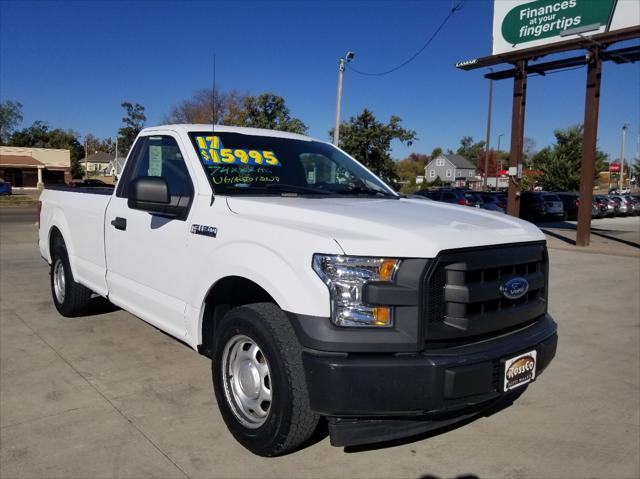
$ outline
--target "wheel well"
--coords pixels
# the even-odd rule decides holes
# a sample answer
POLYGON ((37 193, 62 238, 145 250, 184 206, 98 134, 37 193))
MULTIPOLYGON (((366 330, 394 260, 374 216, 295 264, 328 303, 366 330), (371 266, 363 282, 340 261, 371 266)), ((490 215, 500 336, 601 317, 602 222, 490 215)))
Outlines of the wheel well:
POLYGON ((58 228, 54 226, 51 228, 49 236, 49 255, 52 256, 55 245, 60 243, 65 244, 62 234, 58 228))
POLYGON ((229 310, 242 305, 263 302, 277 303, 269 293, 256 283, 243 277, 237 276, 230 276, 220 280, 212 287, 208 293, 204 303, 204 311, 202 323, 202 343, 198 348, 201 354, 212 357, 214 346, 214 336, 217 326, 224 316, 229 310))

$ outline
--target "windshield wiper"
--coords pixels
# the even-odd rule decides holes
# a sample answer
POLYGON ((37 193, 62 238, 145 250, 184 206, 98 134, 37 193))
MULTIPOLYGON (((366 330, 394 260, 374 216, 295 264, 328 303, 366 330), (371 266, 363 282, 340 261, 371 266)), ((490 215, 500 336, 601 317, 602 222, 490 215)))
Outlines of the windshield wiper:
POLYGON ((291 184, 272 183, 274 184, 268 184, 263 187, 266 189, 277 190, 285 192, 302 193, 306 193, 326 195, 330 195, 333 193, 329 191, 311 187, 291 184))
POLYGON ((392 197, 397 199, 401 197, 400 196, 386 191, 367 188, 358 187, 354 187, 340 192, 340 194, 345 195, 351 194, 362 195, 362 194, 369 195, 380 195, 388 197, 392 197))

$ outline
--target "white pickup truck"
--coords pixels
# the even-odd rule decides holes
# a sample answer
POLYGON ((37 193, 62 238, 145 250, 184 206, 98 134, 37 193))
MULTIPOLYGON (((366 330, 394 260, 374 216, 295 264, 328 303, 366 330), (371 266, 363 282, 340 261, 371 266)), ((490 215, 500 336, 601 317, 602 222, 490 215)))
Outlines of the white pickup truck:
POLYGON ((281 455, 304 445, 322 417, 327 419, 332 445, 356 445, 398 438, 437 428, 481 413, 520 394, 545 369, 556 353, 556 324, 547 313, 548 261, 544 237, 534 225, 502 214, 400 196, 356 160, 329 143, 294 134, 264 130, 205 125, 172 125, 143 129, 134 144, 116 188, 46 188, 41 196, 39 251, 51 267, 51 288, 54 305, 63 316, 86 315, 92 296, 99 295, 211 358, 216 400, 228 428, 240 443, 259 456, 281 455))

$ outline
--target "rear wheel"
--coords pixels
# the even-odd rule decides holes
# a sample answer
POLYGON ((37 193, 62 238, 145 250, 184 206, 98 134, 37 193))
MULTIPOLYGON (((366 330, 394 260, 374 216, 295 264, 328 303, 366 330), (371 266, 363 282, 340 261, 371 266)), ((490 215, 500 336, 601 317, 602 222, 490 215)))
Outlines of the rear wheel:
POLYGON ((308 395, 302 362, 302 350, 288 320, 280 308, 270 303, 256 303, 236 308, 228 312, 217 329, 215 351, 212 365, 213 381, 217 402, 226 425, 237 440, 250 451, 261 456, 273 456, 285 454, 298 447, 308 439, 315 429, 319 418, 309 407, 308 395))
POLYGON ((63 241, 59 240, 54 245, 52 249, 51 275, 51 288, 54 305, 60 314, 66 317, 72 317, 85 315, 87 313, 92 291, 74 280, 70 265, 67 251, 63 241))

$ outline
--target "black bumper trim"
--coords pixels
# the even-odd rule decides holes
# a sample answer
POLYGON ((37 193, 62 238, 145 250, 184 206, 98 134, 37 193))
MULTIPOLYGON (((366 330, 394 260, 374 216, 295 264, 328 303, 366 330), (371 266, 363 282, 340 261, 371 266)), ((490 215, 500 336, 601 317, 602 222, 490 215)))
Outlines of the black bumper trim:
POLYGON ((494 400, 451 414, 437 414, 418 417, 384 418, 346 418, 332 417, 328 418, 328 426, 331 446, 350 447, 397 440, 426 433, 436 433, 450 427, 481 416, 489 416, 511 405, 526 389, 526 387, 517 391, 501 396, 494 400))
POLYGON ((535 348, 538 353, 538 376, 548 365, 555 355, 557 343, 556 324, 548 315, 539 321, 523 329, 498 338, 458 347, 412 354, 319 354, 308 350, 303 353, 303 357, 311 408, 321 415, 338 417, 417 416, 428 413, 460 410, 500 397, 501 360, 535 348))

